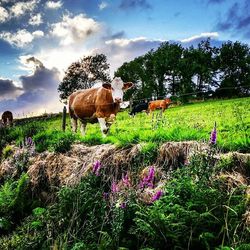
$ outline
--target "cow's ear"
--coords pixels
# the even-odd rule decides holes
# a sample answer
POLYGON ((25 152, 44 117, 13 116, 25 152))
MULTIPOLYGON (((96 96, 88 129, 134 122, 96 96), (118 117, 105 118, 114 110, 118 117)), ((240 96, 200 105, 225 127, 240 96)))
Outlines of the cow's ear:
POLYGON ((102 87, 107 89, 111 89, 111 84, 109 83, 104 83, 103 82, 102 87))
POLYGON ((126 82, 128 83, 124 83, 123 90, 126 90, 134 86, 135 85, 131 82, 126 82))

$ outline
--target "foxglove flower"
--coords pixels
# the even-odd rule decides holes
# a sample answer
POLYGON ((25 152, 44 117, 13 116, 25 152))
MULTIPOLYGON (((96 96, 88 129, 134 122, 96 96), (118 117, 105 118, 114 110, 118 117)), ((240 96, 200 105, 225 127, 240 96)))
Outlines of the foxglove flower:
POLYGON ((130 181, 127 173, 123 178, 122 176, 122 181, 124 185, 130 187, 131 186, 130 181))
POLYGON ((145 186, 150 187, 154 188, 153 187, 153 185, 155 173, 154 167, 150 167, 148 175, 142 180, 140 184, 140 188, 144 188, 145 186))
POLYGON ((113 181, 111 188, 112 192, 115 193, 119 192, 119 188, 117 184, 114 182, 113 181))
POLYGON ((120 208, 125 209, 126 207, 126 203, 124 202, 122 202, 120 206, 120 208))
POLYGON ((27 140, 26 144, 27 142, 27 146, 32 146, 33 145, 33 141, 31 137, 28 137, 27 140))
POLYGON ((164 191, 160 190, 158 191, 157 191, 155 195, 152 197, 152 202, 153 202, 160 199, 160 198, 163 194, 163 192, 164 191))
POLYGON ((99 171, 100 173, 101 164, 99 160, 98 160, 94 163, 93 168, 93 173, 97 176, 101 175, 100 174, 99 171))
POLYGON ((217 134, 216 125, 216 121, 215 124, 210 136, 210 144, 215 145, 217 140, 217 134))

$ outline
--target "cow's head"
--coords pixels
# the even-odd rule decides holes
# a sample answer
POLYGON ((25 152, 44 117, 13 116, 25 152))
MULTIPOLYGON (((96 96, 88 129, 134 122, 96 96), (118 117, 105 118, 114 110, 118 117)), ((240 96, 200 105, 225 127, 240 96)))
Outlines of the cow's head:
POLYGON ((132 87, 133 85, 133 83, 132 82, 124 83, 120 77, 115 77, 111 83, 112 84, 103 84, 103 87, 111 90, 112 94, 112 97, 114 102, 119 103, 123 102, 123 99, 124 91, 132 87))

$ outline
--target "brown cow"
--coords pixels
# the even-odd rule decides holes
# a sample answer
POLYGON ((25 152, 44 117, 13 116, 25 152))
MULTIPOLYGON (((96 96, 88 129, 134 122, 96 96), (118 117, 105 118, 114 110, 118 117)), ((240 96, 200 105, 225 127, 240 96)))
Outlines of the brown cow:
POLYGON ((149 103, 149 107, 148 108, 149 112, 154 111, 156 109, 162 109, 162 112, 164 112, 164 110, 168 108, 168 106, 172 103, 170 99, 168 97, 167 99, 161 100, 150 101, 149 103))
POLYGON ((5 111, 2 115, 2 121, 4 125, 5 126, 10 125, 10 127, 13 123, 13 117, 12 112, 8 111, 5 111))
POLYGON ((91 123, 95 123, 99 122, 103 135, 107 134, 110 126, 120 108, 120 104, 123 100, 124 91, 132 87, 133 83, 129 82, 125 84, 120 77, 116 77, 110 84, 106 83, 102 84, 102 87, 83 90, 80 90, 71 94, 69 97, 69 112, 71 119, 72 128, 75 133, 77 130, 77 120, 79 119, 81 122, 81 131, 84 136, 87 122, 91 123))

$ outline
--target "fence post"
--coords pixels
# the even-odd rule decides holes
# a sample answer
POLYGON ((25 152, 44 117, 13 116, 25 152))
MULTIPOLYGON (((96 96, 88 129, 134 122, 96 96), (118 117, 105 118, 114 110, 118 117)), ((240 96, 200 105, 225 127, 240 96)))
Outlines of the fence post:
POLYGON ((132 110, 133 102, 133 98, 130 98, 130 102, 129 107, 131 113, 132 110))
POLYGON ((62 130, 65 131, 66 125, 66 113, 67 109, 66 111, 66 106, 64 106, 62 116, 62 130))

